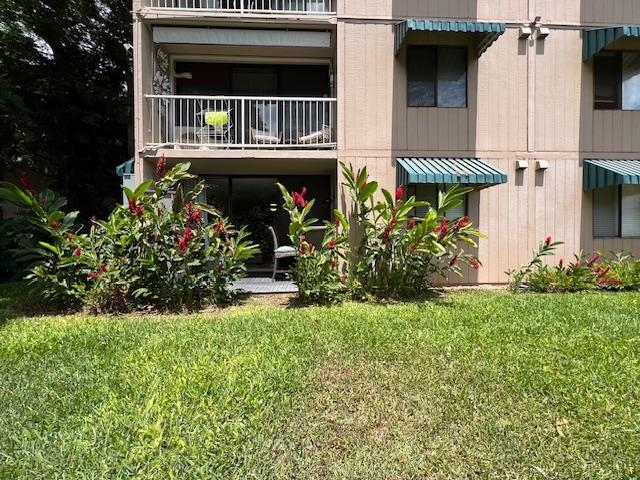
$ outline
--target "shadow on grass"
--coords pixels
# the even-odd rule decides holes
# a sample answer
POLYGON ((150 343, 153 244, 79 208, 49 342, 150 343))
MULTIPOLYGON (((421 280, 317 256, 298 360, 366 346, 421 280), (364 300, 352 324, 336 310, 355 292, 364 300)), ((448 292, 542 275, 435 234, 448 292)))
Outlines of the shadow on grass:
POLYGON ((30 317, 51 316, 69 313, 64 311, 53 309, 51 305, 44 304, 43 301, 35 297, 28 285, 24 282, 11 282, 9 283, 0 283, 0 327, 5 325, 12 320, 19 318, 30 317))

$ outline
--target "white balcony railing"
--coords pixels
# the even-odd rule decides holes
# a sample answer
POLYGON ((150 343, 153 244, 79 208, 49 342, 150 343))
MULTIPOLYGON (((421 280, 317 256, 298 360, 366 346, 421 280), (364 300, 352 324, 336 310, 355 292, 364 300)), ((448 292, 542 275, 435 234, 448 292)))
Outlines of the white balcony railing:
POLYGON ((327 98, 199 96, 157 95, 146 95, 149 118, 148 146, 172 146, 178 148, 270 149, 336 149, 335 128, 335 112, 336 100, 327 98))
POLYGON ((174 9, 193 9, 215 11, 230 13, 268 13, 285 14, 289 13, 296 14, 328 14, 335 13, 334 6, 335 0, 146 0, 146 6, 151 8, 174 9))

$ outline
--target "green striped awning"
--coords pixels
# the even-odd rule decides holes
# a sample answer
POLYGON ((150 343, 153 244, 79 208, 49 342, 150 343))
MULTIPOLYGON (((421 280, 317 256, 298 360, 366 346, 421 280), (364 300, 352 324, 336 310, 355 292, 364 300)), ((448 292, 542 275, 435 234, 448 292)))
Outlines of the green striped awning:
POLYGON ((397 55, 405 41, 407 36, 410 31, 436 32, 442 32, 466 34, 474 34, 478 36, 477 56, 480 57, 506 30, 506 24, 502 23, 477 22, 444 20, 409 19, 395 25, 395 47, 397 55))
POLYGON ((619 27, 604 28, 585 30, 583 34, 583 60, 587 61, 595 55, 603 50, 611 44, 620 39, 630 37, 640 37, 640 26, 617 26, 619 27))
POLYGON ((121 164, 116 167, 116 172, 117 176, 121 177, 126 174, 134 174, 135 162, 135 160, 136 159, 132 158, 121 164))
POLYGON ((640 185, 640 160, 616 160, 594 159, 585 159, 583 167, 583 182, 584 190, 590 190, 621 185, 640 185))
POLYGON ((397 158, 397 179, 399 185, 426 184, 454 184, 487 185, 507 183, 507 175, 487 162, 476 158, 397 158))

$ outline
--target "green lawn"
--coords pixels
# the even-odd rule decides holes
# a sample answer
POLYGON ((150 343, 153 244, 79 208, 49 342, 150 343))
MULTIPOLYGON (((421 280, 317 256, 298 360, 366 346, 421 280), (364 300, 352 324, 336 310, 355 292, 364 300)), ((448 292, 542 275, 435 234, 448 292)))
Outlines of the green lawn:
POLYGON ((485 478, 534 479, 628 479, 640 477, 640 294, 599 294, 560 296, 512 296, 505 293, 459 292, 433 302, 385 306, 348 305, 331 308, 236 307, 221 313, 174 317, 81 317, 11 318, 16 307, 7 299, 0 299, 0 365, 0 478, 155 478, 159 479, 224 478, 376 479, 485 478))

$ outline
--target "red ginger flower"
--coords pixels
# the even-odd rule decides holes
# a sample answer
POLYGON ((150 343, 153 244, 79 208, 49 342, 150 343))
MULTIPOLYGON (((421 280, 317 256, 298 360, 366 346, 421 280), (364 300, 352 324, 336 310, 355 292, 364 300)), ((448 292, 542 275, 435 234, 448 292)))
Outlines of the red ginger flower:
POLYGON ((417 223, 415 219, 409 219, 407 223, 407 229, 409 230, 413 230, 411 229, 415 228, 416 224, 417 223))
POLYGON ((447 220, 444 216, 441 221, 440 225, 439 225, 433 229, 434 233, 436 233, 441 240, 447 235, 448 231, 448 224, 447 220))
POLYGON ((179 238, 178 243, 178 249, 180 253, 185 253, 187 249, 190 242, 194 235, 192 231, 188 228, 186 228, 183 236, 179 238))
POLYGON ((189 202, 185 207, 187 218, 187 227, 191 228, 198 224, 201 220, 201 212, 198 210, 194 210, 193 203, 189 202))
POLYGON ((142 207, 136 199, 130 199, 128 202, 128 208, 129 212, 133 214, 137 217, 141 217, 142 216, 144 212, 142 207))
POLYGON ((480 264, 476 257, 469 257, 469 262, 474 269, 477 270, 480 268, 480 264))
POLYGON ((468 226, 471 222, 470 218, 467 216, 463 216, 456 221, 453 228, 455 232, 459 232, 462 229, 468 226))
POLYGON ((340 279, 340 280, 342 284, 346 284, 347 278, 347 276, 346 275, 342 275, 340 279))
POLYGON ((59 223, 55 220, 52 220, 50 223, 50 227, 53 229, 57 229, 59 227, 59 223))
POLYGON ((87 276, 87 279, 90 280, 98 280, 100 279, 100 275, 99 274, 94 272, 90 272, 87 276))
POLYGON ((33 196, 36 193, 32 183, 26 171, 22 171, 20 175, 20 182, 24 190, 32 194, 33 196))
POLYGON ((331 239, 328 244, 327 247, 330 251, 331 250, 335 249, 336 245, 335 239, 331 239))
POLYGON ((553 237, 549 236, 545 239, 545 246, 549 246, 552 242, 552 238, 553 237))
POLYGON ((588 262, 588 266, 591 267, 601 259, 600 255, 596 254, 595 254, 593 258, 588 262))
POLYGON ((404 188, 401 184, 396 190, 395 193, 395 197, 396 201, 399 201, 403 199, 404 195, 404 188))
POLYGON ((223 220, 218 220, 215 225, 214 227, 214 231, 218 234, 221 234, 226 232, 226 230, 225 225, 223 220))
POLYGON ((307 192, 307 188, 303 187, 300 193, 293 191, 292 194, 291 193, 294 203, 294 205, 303 208, 307 207, 308 201, 305 200, 304 196, 305 196, 307 192))
POLYGON ((163 178, 167 171, 167 164, 166 159, 164 155, 162 155, 159 159, 156 166, 156 173, 159 178, 163 178))
POLYGON ((455 254, 451 259, 448 265, 452 267, 456 265, 459 257, 459 254, 455 254))
POLYGON ((106 272, 107 270, 107 265, 104 263, 103 262, 100 266, 100 268, 102 272, 106 272))
POLYGON ((564 259, 560 259, 559 266, 561 268, 565 267, 564 266, 564 259))
POLYGON ((77 257, 80 257, 82 254, 82 249, 79 247, 78 247, 74 250, 73 254, 77 257))
POLYGON ((393 229, 394 228, 397 221, 396 217, 392 217, 392 218, 387 226, 384 230, 382 236, 382 243, 384 244, 388 243, 390 234, 393 229))

